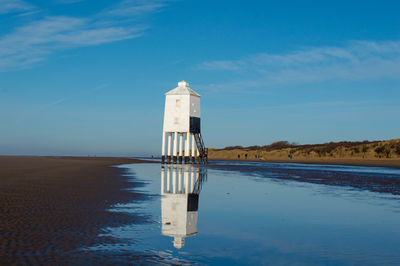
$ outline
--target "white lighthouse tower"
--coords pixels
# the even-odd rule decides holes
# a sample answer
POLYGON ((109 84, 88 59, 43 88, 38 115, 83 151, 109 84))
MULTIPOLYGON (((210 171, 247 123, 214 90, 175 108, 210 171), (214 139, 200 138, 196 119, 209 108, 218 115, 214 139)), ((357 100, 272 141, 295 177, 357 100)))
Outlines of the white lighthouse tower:
POLYGON ((201 135, 200 118, 200 95, 198 94, 189 87, 189 82, 181 81, 176 88, 166 93, 162 140, 162 163, 164 163, 166 158, 168 163, 183 163, 181 162, 189 163, 191 158, 193 164, 196 162, 196 157, 198 163, 205 163, 207 160, 207 150, 204 146, 201 135))

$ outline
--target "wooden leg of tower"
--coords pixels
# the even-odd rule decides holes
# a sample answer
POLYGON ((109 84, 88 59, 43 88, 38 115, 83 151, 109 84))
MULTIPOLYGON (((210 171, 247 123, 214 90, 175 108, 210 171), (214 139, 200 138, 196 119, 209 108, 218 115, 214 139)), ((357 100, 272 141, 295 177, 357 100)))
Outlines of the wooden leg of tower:
POLYGON ((177 152, 178 138, 178 134, 176 131, 174 134, 173 150, 173 163, 176 163, 177 161, 177 152))
POLYGON ((186 164, 189 163, 190 159, 190 134, 188 131, 185 135, 185 162, 186 164))
POLYGON ((171 163, 171 140, 172 136, 170 135, 173 133, 169 132, 166 134, 168 134, 167 153, 167 162, 170 163, 171 163))
POLYGON ((192 160, 192 164, 195 163, 195 152, 196 148, 194 147, 196 147, 195 142, 195 137, 193 133, 191 133, 192 143, 192 148, 191 152, 192 160))
POLYGON ((167 181, 166 186, 166 192, 169 193, 170 193, 170 177, 171 179, 170 174, 171 176, 170 170, 170 166, 167 166, 167 170, 166 177, 167 181))
POLYGON ((161 195, 163 195, 165 190, 164 191, 165 187, 165 168, 166 167, 162 166, 161 171, 161 195))
POLYGON ((191 180, 190 193, 193 193, 194 191, 194 170, 192 167, 190 174, 191 180))
POLYGON ((183 142, 183 133, 179 133, 179 161, 180 165, 182 163, 183 155, 183 146, 182 148, 183 142))
POLYGON ((176 190, 177 186, 176 182, 177 176, 177 172, 175 166, 171 166, 172 168, 172 193, 175 194, 176 194, 176 190))
POLYGON ((184 193, 187 193, 185 194, 189 193, 189 173, 188 166, 183 166, 184 168, 184 193))
POLYGON ((177 166, 178 176, 178 193, 182 193, 182 170, 181 166, 177 166))
POLYGON ((165 162, 165 134, 166 134, 163 130, 162 137, 162 148, 161 159, 161 163, 164 164, 165 162))

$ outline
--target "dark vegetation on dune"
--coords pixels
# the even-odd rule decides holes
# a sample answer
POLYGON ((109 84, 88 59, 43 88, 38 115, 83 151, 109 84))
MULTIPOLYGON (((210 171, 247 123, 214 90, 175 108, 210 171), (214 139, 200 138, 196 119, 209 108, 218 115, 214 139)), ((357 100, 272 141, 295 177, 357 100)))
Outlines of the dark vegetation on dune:
POLYGON ((348 147, 346 148, 357 146, 363 144, 378 143, 380 141, 370 141, 364 140, 366 141, 358 142, 343 141, 339 142, 332 142, 320 144, 308 144, 300 145, 294 142, 284 141, 278 141, 268 145, 259 146, 257 145, 245 147, 241 146, 229 146, 222 149, 217 150, 231 150, 235 149, 258 150, 262 150, 267 151, 278 150, 287 148, 306 149, 316 150, 319 149, 324 151, 329 152, 333 150, 338 147, 348 147))

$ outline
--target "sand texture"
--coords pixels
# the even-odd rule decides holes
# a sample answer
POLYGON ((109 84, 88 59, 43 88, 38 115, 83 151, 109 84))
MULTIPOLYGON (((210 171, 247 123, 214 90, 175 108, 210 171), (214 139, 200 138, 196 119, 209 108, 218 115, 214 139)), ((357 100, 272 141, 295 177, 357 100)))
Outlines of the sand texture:
POLYGON ((100 241, 108 241, 99 235, 106 226, 115 226, 135 222, 136 217, 107 211, 113 204, 135 200, 143 200, 144 196, 139 193, 130 192, 122 189, 141 184, 129 183, 122 175, 125 169, 108 166, 113 165, 141 162, 137 160, 120 158, 68 157, 22 157, 0 156, 0 264, 40 264, 49 263, 54 264, 65 263, 74 264, 81 261, 87 261, 86 253, 78 248, 96 244, 100 241))

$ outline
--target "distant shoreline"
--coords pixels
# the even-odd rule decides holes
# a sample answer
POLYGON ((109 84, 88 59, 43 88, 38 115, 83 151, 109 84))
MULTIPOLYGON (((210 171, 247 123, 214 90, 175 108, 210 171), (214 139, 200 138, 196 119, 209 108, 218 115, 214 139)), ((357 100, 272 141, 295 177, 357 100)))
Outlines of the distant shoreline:
MULTIPOLYGON (((278 158, 263 159, 258 160, 248 159, 249 160, 243 159, 235 159, 219 158, 213 157, 209 158, 209 162, 216 161, 225 161, 230 162, 228 161, 247 162, 259 162, 282 163, 291 163, 314 164, 337 165, 359 166, 376 167, 383 167, 400 168, 400 159, 363 159, 347 158, 339 159, 341 158, 328 159, 324 158, 318 159, 306 159, 302 158, 300 159, 292 158, 294 159, 278 158)), ((157 159, 161 160, 161 157, 140 157, 140 159, 157 159)))
POLYGON ((400 139, 392 139, 394 140, 376 141, 351 142, 347 141, 318 144, 310 144, 300 145, 283 141, 276 142, 269 145, 244 147, 240 146, 233 146, 220 149, 209 148, 208 158, 211 160, 222 160, 266 162, 298 163, 313 164, 351 165, 360 166, 391 167, 400 168, 400 139))

